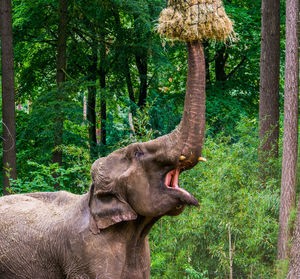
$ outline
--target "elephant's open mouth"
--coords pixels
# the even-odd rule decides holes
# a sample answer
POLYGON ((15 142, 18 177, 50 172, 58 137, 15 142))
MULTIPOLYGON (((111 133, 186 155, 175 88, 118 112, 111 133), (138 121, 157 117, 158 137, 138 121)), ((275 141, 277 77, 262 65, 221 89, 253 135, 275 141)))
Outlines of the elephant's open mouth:
POLYGON ((177 168, 170 171, 165 175, 165 179, 164 182, 167 187, 172 188, 179 188, 179 180, 180 170, 181 169, 177 168))
MULTIPOLYGON (((193 196, 188 192, 182 188, 179 187, 179 176, 181 172, 181 170, 178 166, 176 169, 171 170, 166 174, 164 178, 164 182, 165 186, 169 189, 174 189, 180 195, 178 196, 180 201, 183 205, 190 205, 199 206, 199 204, 195 197, 193 196)), ((181 206, 180 209, 182 208, 181 206)))

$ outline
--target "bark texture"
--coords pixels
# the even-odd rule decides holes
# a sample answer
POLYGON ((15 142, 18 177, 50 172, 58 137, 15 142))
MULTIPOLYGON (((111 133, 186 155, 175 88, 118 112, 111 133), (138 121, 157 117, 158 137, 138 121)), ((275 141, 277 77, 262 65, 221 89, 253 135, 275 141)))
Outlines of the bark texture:
POLYGON ((296 199, 297 167, 298 143, 298 101, 299 79, 299 58, 298 49, 299 45, 298 38, 298 26, 299 0, 287 0, 286 5, 286 47, 285 70, 285 85, 284 108, 284 130, 283 149, 282 168, 281 191, 279 223, 278 249, 277 254, 278 260, 283 260, 289 257, 289 252, 288 243, 291 236, 291 229, 288 228, 288 223, 291 209, 295 206, 296 199))
POLYGON ((298 208, 297 215, 294 232, 293 237, 291 253, 289 269, 286 279, 296 279, 300 278, 300 229, 300 199, 298 202, 298 208))
POLYGON ((87 118, 89 122, 89 124, 88 131, 89 135, 90 155, 92 159, 96 159, 97 158, 96 145, 97 147, 96 128, 96 110, 95 112, 96 106, 96 87, 94 86, 89 86, 88 89, 88 93, 87 112, 87 118))
POLYGON ((136 103, 134 93, 132 81, 131 77, 130 68, 128 60, 128 58, 126 58, 124 68, 124 72, 126 79, 127 88, 130 100, 134 104, 136 103))
POLYGON ((147 75, 148 73, 148 57, 149 57, 148 53, 149 47, 148 48, 149 40, 149 31, 137 14, 134 17, 134 26, 136 34, 136 38, 135 43, 137 47, 134 48, 136 65, 138 70, 140 83, 139 86, 139 93, 138 105, 141 109, 145 106, 147 97, 148 81, 147 75))
POLYGON ((100 111, 101 125, 101 142, 102 146, 106 146, 106 92, 105 94, 106 86, 106 54, 105 35, 101 33, 102 42, 100 48, 100 64, 99 75, 101 92, 100 101, 100 105, 101 113, 100 111))
POLYGON ((261 43, 260 77, 260 92, 259 115, 259 128, 260 148, 259 152, 261 165, 264 165, 265 161, 265 152, 269 155, 277 157, 278 153, 279 123, 279 75, 280 53, 280 0, 262 0, 262 20, 261 43))
MULTIPOLYGON (((63 100, 63 90, 62 85, 65 81, 66 59, 66 52, 67 30, 67 14, 68 0, 59 0, 59 13, 58 34, 57 57, 57 67, 56 74, 57 92, 58 90, 57 98, 58 102, 63 100)), ((56 120, 55 118, 54 141, 54 148, 58 147, 58 146, 62 145, 63 141, 63 117, 62 112, 58 109, 59 104, 57 104, 57 109, 58 111, 56 120)), ((62 150, 54 150, 52 156, 52 162, 62 165, 62 150)))
POLYGON ((13 48, 12 25, 12 17, 11 0, 2 0, 0 3, 0 17, 1 39, 1 57, 2 79, 2 109, 3 137, 3 193, 8 194, 7 190, 10 186, 9 178, 16 179, 17 174, 16 165, 16 141, 15 106, 14 74, 13 57, 13 48))
POLYGON ((143 51, 139 50, 138 50, 135 56, 136 60, 137 70, 138 68, 140 82, 139 93, 139 98, 138 105, 140 108, 144 107, 146 103, 147 93, 147 86, 148 88, 147 79, 147 73, 148 69, 147 65, 148 55, 146 50, 143 51))
POLYGON ((90 75, 90 80, 94 83, 93 85, 88 87, 88 93, 87 114, 87 118, 89 122, 89 126, 88 131, 89 135, 90 155, 92 159, 96 159, 98 154, 96 148, 97 148, 96 127, 96 91, 97 69, 97 63, 98 59, 97 52, 97 48, 98 44, 94 39, 92 46, 91 65, 89 69, 90 75))

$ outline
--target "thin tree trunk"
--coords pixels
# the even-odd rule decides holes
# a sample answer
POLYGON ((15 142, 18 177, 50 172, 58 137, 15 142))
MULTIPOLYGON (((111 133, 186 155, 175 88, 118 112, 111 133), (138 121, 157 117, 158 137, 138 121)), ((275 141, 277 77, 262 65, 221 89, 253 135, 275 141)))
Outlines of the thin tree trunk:
POLYGON ((98 156, 96 148, 97 148, 96 126, 96 90, 97 68, 97 60, 98 62, 97 48, 98 46, 96 42, 93 42, 93 46, 91 60, 91 66, 89 69, 91 82, 95 83, 94 84, 94 85, 88 87, 88 101, 87 118, 89 122, 89 127, 88 131, 89 135, 90 153, 90 155, 92 159, 96 159, 98 156))
POLYGON ((215 70, 216 80, 219 81, 226 81, 227 77, 225 71, 225 65, 228 58, 228 53, 226 53, 226 48, 224 44, 221 48, 216 50, 215 65, 215 70))
MULTIPOLYGON (((147 94, 147 86, 148 88, 147 81, 147 56, 148 56, 146 51, 145 51, 141 53, 136 53, 135 58, 136 56, 136 64, 138 69, 140 81, 139 96, 138 106, 141 108, 145 106, 146 102, 147 94)), ((140 51, 141 50, 137 51, 140 52, 140 51)))
POLYGON ((296 220, 293 237, 293 238, 290 261, 288 273, 286 279, 296 279, 300 278, 300 229, 300 200, 299 198, 298 204, 298 208, 296 220))
POLYGON ((295 205, 296 200, 297 166, 298 144, 298 101, 299 79, 299 58, 298 49, 299 45, 298 38, 298 26, 299 0, 286 0, 286 47, 285 70, 285 85, 284 108, 284 127, 283 150, 282 167, 281 192, 279 222, 278 248, 277 253, 277 260, 283 260, 289 258, 289 249, 288 245, 291 235, 291 229, 288 225, 291 210, 295 205))
POLYGON ((101 101, 100 100, 101 113, 101 143, 104 148, 106 145, 106 107, 106 96, 105 89, 106 87, 105 76, 102 77, 102 83, 100 80, 101 93, 101 97, 100 95, 101 101))
POLYGON ((88 89, 88 94, 87 113, 87 118, 89 122, 89 126, 88 131, 89 135, 90 155, 91 159, 93 159, 97 158, 97 153, 96 148, 97 146, 96 129, 96 88, 95 86, 89 86, 88 89))
POLYGON ((229 244, 229 258, 230 270, 230 274, 229 278, 232 279, 233 279, 233 252, 231 238, 231 225, 229 222, 228 226, 228 230, 229 244))
POLYGON ((259 156, 259 160, 261 165, 261 169, 265 169, 266 160, 269 156, 274 157, 278 157, 279 120, 279 75, 280 53, 280 0, 262 0, 262 20, 261 43, 260 77, 260 92, 259 115, 259 137, 260 141, 259 156))
POLYGON ((133 89, 132 80, 131 81, 130 67, 128 62, 128 58, 126 58, 125 63, 125 67, 124 72, 125 70, 126 81, 129 97, 131 101, 131 102, 135 104, 136 103, 133 89))
POLYGON ((101 90, 100 99, 101 97, 100 103, 100 107, 101 111, 100 115, 101 121, 101 141, 102 147, 106 147, 106 92, 105 94, 106 86, 106 69, 105 65, 106 61, 106 46, 104 42, 105 40, 103 33, 102 35, 102 40, 103 42, 100 48, 100 67, 99 71, 100 85, 101 90))
MULTIPOLYGON (((126 80, 127 88, 130 100, 131 100, 131 102, 135 104, 135 99, 132 82, 131 78, 130 69, 127 53, 125 58, 123 58, 124 68, 125 69, 123 69, 126 80)), ((121 43, 127 38, 123 38, 125 33, 122 29, 120 17, 119 12, 118 10, 113 10, 114 18, 115 16, 116 25, 118 30, 117 37, 120 43, 121 43)))
POLYGON ((12 17, 11 0, 2 0, 1 3, 0 17, 1 39, 1 57, 2 79, 2 111, 3 133, 3 194, 9 194, 8 190, 10 187, 10 183, 9 178, 16 179, 17 175, 16 162, 16 134, 15 111, 15 101, 14 78, 13 53, 12 21, 12 17))
MULTIPOLYGON (((147 42, 149 34, 147 33, 144 34, 135 34, 137 35, 135 43, 136 45, 135 51, 135 55, 136 65, 138 70, 140 82, 139 91, 139 95, 138 106, 141 108, 145 107, 147 95, 148 80, 147 76, 148 72, 148 48, 140 44, 143 42, 145 46, 149 43, 147 42)), ((134 26, 136 30, 142 30, 144 26, 140 26, 141 22, 138 20, 138 16, 134 14, 134 26)))
MULTIPOLYGON (((59 0, 59 12, 58 35, 57 58, 56 82, 57 84, 57 103, 56 108, 57 112, 57 116, 55 120, 54 139, 54 148, 61 146, 63 142, 63 113, 59 108, 60 104, 58 103, 63 101, 63 83, 65 80, 66 58, 66 51, 67 29, 67 10, 68 4, 67 0, 59 0)), ((52 155, 52 162, 62 165, 62 151, 55 149, 52 155)))

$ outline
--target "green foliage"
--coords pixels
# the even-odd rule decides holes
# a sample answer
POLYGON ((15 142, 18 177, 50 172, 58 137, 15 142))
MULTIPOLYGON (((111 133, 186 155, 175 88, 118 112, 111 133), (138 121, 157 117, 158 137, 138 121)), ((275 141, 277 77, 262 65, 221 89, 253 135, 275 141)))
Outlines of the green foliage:
POLYGON ((228 233, 228 224, 231 223, 231 234, 233 249, 233 272, 235 278, 248 278, 252 273, 252 278, 273 278, 273 265, 276 255, 277 232, 278 226, 277 222, 279 206, 280 184, 278 180, 270 179, 266 187, 260 185, 257 161, 257 146, 256 129, 253 129, 255 122, 244 120, 238 128, 240 141, 233 143, 230 137, 220 135, 216 138, 207 137, 203 154, 208 161, 183 174, 180 180, 182 187, 195 194, 200 203, 200 208, 193 208, 185 210, 183 214, 175 218, 163 218, 160 224, 156 225, 151 234, 152 264, 152 278, 169 278, 170 273, 175 278, 187 278, 187 266, 189 271, 194 269, 195 273, 189 273, 190 278, 200 278, 197 274, 207 270, 209 278, 225 278, 229 276, 228 233))
POLYGON ((276 279, 285 279, 287 277, 289 266, 289 259, 285 259, 287 260, 282 260, 277 262, 276 267, 276 271, 277 271, 276 275, 276 279))
POLYGON ((90 179, 89 172, 91 164, 89 160, 89 155, 87 150, 74 146, 69 145, 67 146, 61 146, 68 164, 61 168, 58 164, 44 164, 32 161, 23 162, 23 168, 26 168, 27 172, 22 177, 12 181, 11 193, 21 193, 45 191, 54 191, 58 188, 70 191, 74 193, 82 194, 87 190, 90 183, 90 179))
POLYGON ((12 186, 10 190, 11 194, 15 194, 20 193, 54 191, 56 190, 55 186, 58 185, 60 189, 71 191, 75 193, 84 193, 87 189, 86 185, 88 180, 85 173, 86 169, 79 166, 74 167, 65 169, 60 167, 56 164, 44 165, 29 161, 28 164, 32 169, 29 176, 25 178, 14 180, 12 182, 12 186), (84 177, 86 181, 78 180, 84 177), (58 175, 55 177, 53 176, 53 172, 58 175), (81 176, 83 172, 86 176, 81 176), (77 186, 76 183, 80 183, 77 186))

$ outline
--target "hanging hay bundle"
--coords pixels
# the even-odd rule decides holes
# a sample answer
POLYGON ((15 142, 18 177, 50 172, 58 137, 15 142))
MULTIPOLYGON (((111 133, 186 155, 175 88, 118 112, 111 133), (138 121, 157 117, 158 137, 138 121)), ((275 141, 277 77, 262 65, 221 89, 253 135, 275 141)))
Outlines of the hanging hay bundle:
POLYGON ((159 20, 158 31, 161 35, 173 40, 188 41, 192 41, 206 39, 210 39, 224 41, 233 36, 233 22, 228 17, 225 11, 221 0, 168 0, 168 7, 161 12, 159 20))

